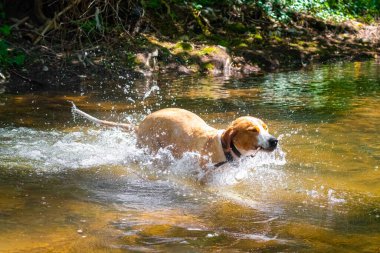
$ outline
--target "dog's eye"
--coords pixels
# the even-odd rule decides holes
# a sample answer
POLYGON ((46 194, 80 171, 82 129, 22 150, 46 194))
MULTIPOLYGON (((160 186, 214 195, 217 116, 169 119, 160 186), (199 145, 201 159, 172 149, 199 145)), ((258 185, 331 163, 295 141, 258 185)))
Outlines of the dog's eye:
POLYGON ((262 128, 263 126, 264 130, 268 131, 268 126, 267 125, 263 123, 262 128))

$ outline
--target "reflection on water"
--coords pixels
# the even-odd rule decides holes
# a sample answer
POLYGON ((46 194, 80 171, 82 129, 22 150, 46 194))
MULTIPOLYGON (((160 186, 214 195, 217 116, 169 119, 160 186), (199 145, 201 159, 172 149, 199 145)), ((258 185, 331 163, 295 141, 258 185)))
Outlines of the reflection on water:
POLYGON ((380 113, 378 107, 380 100, 380 66, 371 61, 318 67, 308 70, 274 74, 237 80, 191 77, 161 77, 142 81, 122 79, 115 83, 82 83, 73 91, 48 91, 29 94, 5 93, 0 95, 0 250, 6 252, 242 252, 262 251, 361 252, 380 252, 380 141, 378 134, 380 127, 380 113), (180 107, 194 111, 215 127, 222 128, 238 116, 249 114, 264 119, 274 134, 280 138, 281 147, 272 154, 265 153, 240 161, 229 168, 219 168, 211 174, 206 185, 200 185, 197 180, 200 170, 197 164, 197 154, 188 153, 178 160, 174 159, 168 150, 163 149, 156 155, 147 155, 143 150, 136 148, 134 135, 115 129, 103 129, 77 118, 73 119, 68 101, 73 101, 81 108, 98 117, 110 120, 137 123, 149 112, 166 107, 180 107))

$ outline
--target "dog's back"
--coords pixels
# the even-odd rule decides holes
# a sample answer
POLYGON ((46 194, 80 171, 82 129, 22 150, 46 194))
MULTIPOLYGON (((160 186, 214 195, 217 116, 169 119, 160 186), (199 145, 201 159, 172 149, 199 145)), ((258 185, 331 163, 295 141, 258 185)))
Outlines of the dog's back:
POLYGON ((207 125, 205 121, 195 114, 184 109, 172 108, 167 108, 155 112, 147 116, 139 125, 137 131, 138 145, 145 147, 149 147, 150 151, 157 152, 159 148, 170 147, 174 155, 180 155, 187 151, 198 151, 202 150, 210 135, 214 134, 217 130, 207 125))

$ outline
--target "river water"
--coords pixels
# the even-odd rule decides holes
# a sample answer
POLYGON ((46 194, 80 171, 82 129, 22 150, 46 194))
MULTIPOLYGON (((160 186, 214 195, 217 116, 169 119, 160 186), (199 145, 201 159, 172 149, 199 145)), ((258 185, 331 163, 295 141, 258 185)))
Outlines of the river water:
POLYGON ((54 89, 24 93, 6 92, 0 95, 0 252, 280 252, 380 252, 380 65, 374 62, 353 62, 314 67, 310 69, 241 79, 193 77, 154 77, 143 81, 120 75, 118 82, 95 82, 78 84, 73 91, 54 89), (221 129, 237 116, 250 115, 263 119, 269 127, 269 131, 280 139, 280 147, 271 154, 264 153, 214 171, 204 186, 197 181, 200 170, 197 165, 196 154, 186 154, 178 161, 165 149, 154 155, 150 155, 135 146, 136 139, 133 135, 119 130, 98 127, 71 113, 69 101, 74 101, 79 108, 101 119, 138 123, 150 112, 167 107, 181 107, 197 113, 211 125, 221 129))

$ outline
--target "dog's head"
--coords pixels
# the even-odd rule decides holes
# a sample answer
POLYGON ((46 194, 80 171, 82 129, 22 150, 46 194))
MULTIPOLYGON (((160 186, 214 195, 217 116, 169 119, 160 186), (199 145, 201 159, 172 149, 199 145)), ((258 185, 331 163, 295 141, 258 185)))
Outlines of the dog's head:
POLYGON ((230 151, 232 143, 243 155, 249 155, 254 154, 255 150, 259 149, 267 151, 273 151, 277 147, 278 141, 275 137, 269 134, 267 125, 260 119, 248 116, 244 116, 237 119, 232 122, 222 135, 222 141, 226 147, 226 151, 230 151))

